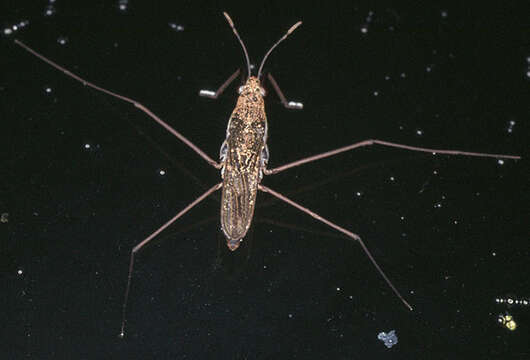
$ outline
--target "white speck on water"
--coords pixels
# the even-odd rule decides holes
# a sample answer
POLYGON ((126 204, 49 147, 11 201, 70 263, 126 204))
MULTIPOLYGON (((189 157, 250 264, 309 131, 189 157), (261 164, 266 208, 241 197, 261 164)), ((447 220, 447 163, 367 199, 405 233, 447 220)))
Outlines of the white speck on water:
POLYGON ((527 63, 530 64, 530 56, 527 56, 526 59, 527 63))
POLYGON ((52 92, 52 88, 50 87, 45 87, 45 89, 44 89, 46 94, 51 94, 52 92))
POLYGON ((438 171, 437 170, 433 170, 433 174, 436 175, 438 174, 438 171))
POLYGON ((435 203, 434 207, 437 208, 441 208, 442 206, 443 205, 439 202, 437 203, 435 203))
POLYGON ((390 181, 395 181, 395 179, 392 175, 390 178, 390 181))
POLYGON ((374 91, 373 94, 374 96, 378 96, 379 95, 379 91, 374 91))
POLYGON ((390 76, 389 75, 385 75, 384 79, 388 81, 389 79, 390 81, 390 76))
POLYGON ((11 35, 13 32, 14 31, 10 28, 4 28, 3 32, 5 36, 6 35, 11 35))
POLYGON ((504 160, 502 159, 500 159, 496 162, 500 165, 503 165, 504 164, 504 160))
POLYGON ((456 226, 458 224, 458 220, 454 220, 453 222, 456 226))
POLYGON ((394 329, 389 332, 390 333, 380 332, 377 336, 379 340, 383 341, 384 345, 388 348, 390 348, 398 343, 398 339, 394 329))
POLYGON ((288 314, 289 319, 290 318, 293 318, 293 314, 288 314))
POLYGON ((406 219, 404 218, 406 217, 402 216, 401 215, 400 220, 404 221, 406 219))
POLYGON ((124 12, 128 10, 128 6, 129 4, 128 0, 119 0, 118 3, 118 8, 119 10, 124 12))
POLYGON ((57 43, 61 45, 63 45, 67 44, 68 40, 68 38, 64 36, 60 36, 57 40, 57 43))
POLYGON ((496 257, 494 256, 496 256, 496 252, 492 252, 492 256, 496 257))
POLYGON ((368 28, 364 25, 360 28, 361 33, 366 34, 368 32, 368 28))
POLYGON ((159 174, 163 176, 166 174, 166 171, 162 169, 160 171, 159 169, 159 174))
POLYGON ((441 17, 443 18, 447 18, 448 16, 448 12, 446 10, 442 10, 441 13, 441 17))
POLYGON ((53 16, 56 12, 56 10, 54 6, 52 5, 48 5, 45 7, 44 14, 46 16, 53 16))
POLYGON ((516 123, 514 120, 510 120, 508 123, 507 130, 508 133, 512 133, 513 131, 513 129, 516 123))
POLYGON ((357 191, 356 194, 356 196, 360 197, 361 195, 362 197, 362 192, 361 191, 357 191))
POLYGON ((84 144, 84 146, 85 149, 90 149, 91 147, 92 146, 88 143, 84 144))
POLYGON ((529 78, 530 78, 530 71, 529 69, 526 73, 526 77, 529 78))
POLYGON ((432 71, 432 67, 430 65, 426 67, 426 72, 431 72, 432 71))
POLYGON ((341 289, 342 288, 338 287, 337 286, 336 291, 340 292, 338 291, 341 291, 341 289))
POLYGON ((181 25, 173 22, 168 23, 168 25, 174 30, 178 32, 180 32, 184 31, 185 27, 181 25))
POLYGON ((22 269, 18 269, 17 272, 18 275, 23 275, 23 270, 22 269))
POLYGON ((416 130, 416 135, 421 136, 423 135, 423 130, 419 129, 416 130))
POLYGON ((402 78, 406 78, 406 72, 405 74, 404 72, 400 74, 401 79, 402 78))

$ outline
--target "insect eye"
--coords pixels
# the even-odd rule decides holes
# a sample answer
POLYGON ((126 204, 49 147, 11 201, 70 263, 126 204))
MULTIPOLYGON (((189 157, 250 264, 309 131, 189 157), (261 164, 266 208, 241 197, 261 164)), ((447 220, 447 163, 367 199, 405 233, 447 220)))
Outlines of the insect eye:
POLYGON ((262 88, 260 86, 259 91, 260 89, 260 93, 264 98, 266 95, 266 91, 262 88))
POLYGON ((242 94, 242 93, 244 90, 244 86, 240 86, 242 87, 239 87, 238 92, 238 94, 242 94))

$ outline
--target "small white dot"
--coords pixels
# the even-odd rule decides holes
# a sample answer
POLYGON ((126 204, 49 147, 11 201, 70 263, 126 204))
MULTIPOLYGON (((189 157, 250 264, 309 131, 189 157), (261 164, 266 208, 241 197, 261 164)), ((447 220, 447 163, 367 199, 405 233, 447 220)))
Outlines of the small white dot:
POLYGON ((374 91, 373 94, 374 96, 378 96, 379 94, 379 92, 378 91, 374 91))
POLYGON ((45 90, 46 93, 49 94, 52 92, 52 88, 50 87, 46 87, 45 90))
POLYGON ((448 14, 449 13, 445 10, 441 11, 441 17, 443 18, 447 18, 448 14))
POLYGON ((23 270, 22 269, 18 269, 17 273, 18 275, 22 275, 23 274, 23 270))
POLYGON ((514 300, 510 298, 508 299, 507 300, 508 304, 513 304, 514 300))
POLYGON ((496 252, 492 252, 492 256, 496 256, 496 252))
POLYGON ((390 178, 390 181, 395 181, 395 179, 392 175, 390 178))
POLYGON ((362 26, 360 30, 362 32, 360 33, 366 34, 368 30, 367 27, 363 26, 362 26))
POLYGON ((362 192, 358 191, 357 193, 356 191, 356 196, 360 197, 361 195, 362 197, 362 192))
POLYGON ((401 73, 400 76, 402 78, 406 78, 406 73, 401 73))
POLYGON ((341 291, 341 288, 339 287, 336 288, 337 291, 341 291))
POLYGON ((504 160, 500 159, 496 162, 500 165, 503 165, 504 164, 504 160))
POLYGON ((11 28, 4 28, 4 33, 5 35, 9 35, 13 33, 11 32, 13 32, 11 28))
POLYGON ((88 143, 84 144, 84 146, 85 149, 90 149, 91 147, 92 146, 88 143))
POLYGON ((160 169, 159 174, 163 176, 164 175, 166 174, 165 170, 161 170, 160 169))
POLYGON ((406 219, 404 218, 406 217, 402 216, 400 218, 402 221, 406 219))
POLYGON ((390 81, 390 76, 387 75, 383 78, 388 81, 389 79, 390 81))
POLYGON ((423 135, 423 131, 421 129, 417 129, 416 132, 417 135, 419 136, 423 135))

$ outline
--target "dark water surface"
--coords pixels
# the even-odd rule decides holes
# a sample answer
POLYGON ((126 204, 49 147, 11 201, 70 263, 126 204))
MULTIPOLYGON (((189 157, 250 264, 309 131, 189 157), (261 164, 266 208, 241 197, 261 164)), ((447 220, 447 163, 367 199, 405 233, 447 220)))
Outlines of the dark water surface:
POLYGON ((374 8, 368 0, 342 6, 315 7, 278 3, 256 6, 166 5, 136 2, 22 2, 6 3, 1 11, 1 133, 2 153, 0 212, 8 215, 0 225, 4 327, 0 351, 6 359, 313 359, 470 359, 528 359, 529 307, 496 305, 495 297, 528 297, 528 168, 525 160, 519 161, 432 155, 374 146, 306 165, 263 179, 263 183, 361 236, 379 263, 415 310, 411 313, 391 292, 358 245, 297 210, 260 192, 253 227, 240 249, 230 254, 219 229, 219 198, 214 195, 160 235, 138 255, 131 289, 126 339, 118 339, 130 249, 220 179, 219 173, 135 107, 84 87, 14 45, 15 37, 92 82, 140 101, 216 159, 237 94, 233 85, 217 102, 196 96, 200 88, 216 88, 244 61, 241 50, 220 11, 228 10, 247 45, 252 61, 258 63, 269 46, 300 18, 305 23, 272 54, 265 69, 273 73, 289 99, 305 102, 304 111, 285 110, 268 85, 266 107, 269 123, 270 166, 274 167, 299 158, 371 138, 427 147, 522 155, 528 148, 530 45, 529 19, 521 9, 430 5, 398 6, 383 2, 374 8), (511 332, 497 324, 497 316, 509 311, 519 326, 511 332), (394 329, 400 342, 388 350, 376 335, 394 329), (28 20, 23 29, 4 35, 6 27, 28 20))

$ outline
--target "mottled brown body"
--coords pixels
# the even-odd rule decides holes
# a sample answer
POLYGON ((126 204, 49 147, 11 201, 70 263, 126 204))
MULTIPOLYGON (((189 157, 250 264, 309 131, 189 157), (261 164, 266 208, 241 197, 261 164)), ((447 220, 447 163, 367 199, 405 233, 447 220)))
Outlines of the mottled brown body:
POLYGON ((228 123, 226 138, 221 148, 220 155, 223 181, 221 207, 221 227, 226 238, 229 249, 233 251, 237 248, 249 229, 253 216, 258 185, 262 177, 262 172, 268 160, 268 152, 266 144, 267 134, 267 123, 263 99, 264 91, 261 87, 259 79, 255 77, 249 77, 245 85, 240 88, 240 94, 235 108, 228 123))

